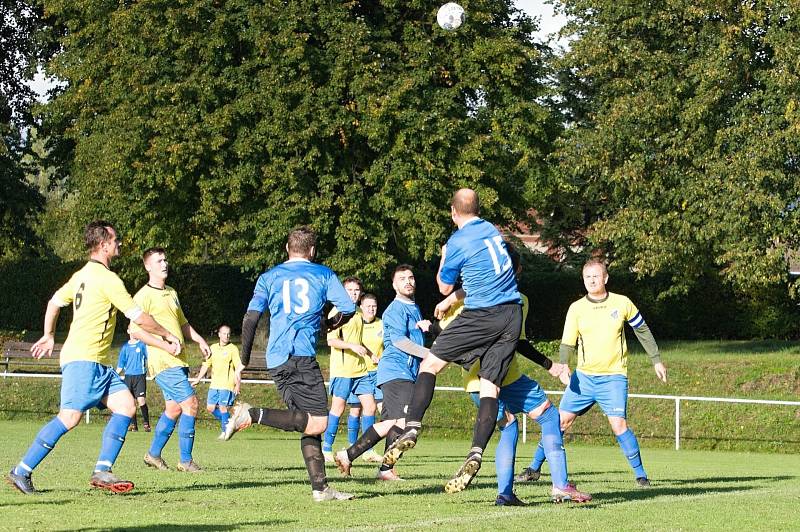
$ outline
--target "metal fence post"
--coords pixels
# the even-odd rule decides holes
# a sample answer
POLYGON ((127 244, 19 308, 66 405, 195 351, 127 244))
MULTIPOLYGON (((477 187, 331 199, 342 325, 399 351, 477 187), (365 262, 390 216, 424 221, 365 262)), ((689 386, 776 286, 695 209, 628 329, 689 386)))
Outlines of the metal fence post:
POLYGON ((678 450, 680 449, 680 398, 676 396, 675 401, 675 449, 678 450))

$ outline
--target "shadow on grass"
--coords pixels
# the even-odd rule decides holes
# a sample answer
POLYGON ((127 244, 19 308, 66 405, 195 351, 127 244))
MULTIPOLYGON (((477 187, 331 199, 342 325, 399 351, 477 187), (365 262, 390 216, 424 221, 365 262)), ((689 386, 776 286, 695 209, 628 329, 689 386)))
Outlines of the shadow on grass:
POLYGON ((164 523, 158 524, 152 524, 137 526, 105 527, 92 527, 69 529, 63 529, 72 532, 98 532, 111 530, 126 531, 135 531, 156 530, 170 532, 186 531, 207 532, 232 530, 236 530, 248 526, 262 528, 278 526, 297 526, 298 522, 295 520, 265 520, 263 521, 241 521, 234 524, 228 523, 206 524, 201 525, 164 523))
POLYGON ((771 481, 787 481, 795 479, 799 477, 788 475, 783 475, 779 476, 747 476, 739 477, 735 476, 725 477, 707 477, 691 479, 660 479, 657 481, 674 484, 692 484, 715 483, 742 482, 771 481))
POLYGON ((601 507, 608 504, 614 504, 632 501, 641 501, 655 498, 663 496, 691 496, 738 492, 747 491, 759 489, 759 486, 745 485, 710 487, 675 487, 661 486, 657 484, 652 487, 647 489, 634 489, 626 491, 602 492, 592 494, 593 498, 593 502, 592 507, 601 507))

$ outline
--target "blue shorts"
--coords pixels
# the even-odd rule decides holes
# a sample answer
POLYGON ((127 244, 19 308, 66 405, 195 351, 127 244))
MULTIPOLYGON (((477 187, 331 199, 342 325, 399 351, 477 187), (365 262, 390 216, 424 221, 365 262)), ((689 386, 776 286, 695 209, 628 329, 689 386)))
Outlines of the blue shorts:
POLYGON ((160 388, 164 397, 165 401, 174 401, 180 403, 195 395, 195 391, 189 382, 188 377, 189 371, 188 367, 173 367, 162 371, 155 376, 154 380, 160 388))
POLYGON ((344 377, 335 377, 330 380, 330 396, 342 398, 346 400, 352 394, 356 396, 367 394, 372 394, 374 390, 374 383, 370 379, 368 374, 363 376, 350 378, 344 377))
POLYGON ((606 416, 626 418, 628 387, 627 377, 623 375, 588 375, 576 370, 572 376, 569 385, 565 391, 559 406, 560 410, 581 415, 590 409, 597 402, 606 416))
POLYGON ((233 391, 224 389, 218 389, 210 388, 208 393, 207 402, 208 405, 213 405, 230 406, 234 404, 235 397, 236 397, 233 391))
MULTIPOLYGON (((508 385, 501 387, 498 402, 499 407, 497 420, 499 421, 505 417, 505 411, 509 411, 511 414, 526 413, 531 412, 548 400, 546 395, 536 380, 531 379, 523 374, 519 379, 508 385)), ((472 392, 471 397, 476 406, 479 405, 479 392, 472 392)))
POLYGON ((113 368, 92 361, 74 361, 66 364, 62 367, 61 399, 60 408, 76 410, 83 412, 95 406, 101 406, 101 400, 105 397, 121 391, 127 391, 127 387, 113 368))
MULTIPOLYGON (((377 386, 377 370, 367 372, 369 373, 365 376, 361 378, 365 379, 369 379, 370 384, 373 388, 372 394, 376 402, 380 402, 383 398, 383 394, 381 390, 377 386)), ((361 405, 357 395, 351 392, 346 402, 350 405, 361 405)))

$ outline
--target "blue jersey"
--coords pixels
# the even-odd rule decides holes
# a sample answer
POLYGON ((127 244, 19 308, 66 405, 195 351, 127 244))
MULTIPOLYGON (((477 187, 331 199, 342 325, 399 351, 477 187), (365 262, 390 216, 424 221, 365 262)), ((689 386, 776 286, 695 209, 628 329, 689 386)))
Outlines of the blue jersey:
POLYGON ((126 342, 120 350, 117 367, 122 369, 125 375, 142 375, 146 373, 147 369, 147 349, 145 344, 138 340, 134 343, 126 342))
POLYGON ((383 326, 383 337, 384 351, 377 368, 377 385, 394 380, 403 380, 416 381, 421 359, 406 353, 395 346, 392 342, 402 337, 406 337, 416 344, 424 345, 424 333, 416 326, 417 322, 423 319, 419 307, 413 302, 409 303, 396 299, 386 308, 382 316, 383 326))
POLYGON ((507 252, 506 245, 497 229, 491 224, 480 218, 469 222, 451 236, 447 243, 445 260, 440 272, 440 281, 454 286, 460 273, 466 296, 464 304, 466 308, 485 308, 504 303, 521 303, 511 259, 507 252))
POLYGON ((289 356, 315 356, 317 337, 320 327, 322 309, 326 301, 330 301, 343 313, 354 313, 356 309, 354 304, 331 268, 302 259, 291 259, 260 275, 247 310, 263 312, 268 309, 270 314, 270 326, 267 350, 267 368, 275 368, 286 362, 289 356))

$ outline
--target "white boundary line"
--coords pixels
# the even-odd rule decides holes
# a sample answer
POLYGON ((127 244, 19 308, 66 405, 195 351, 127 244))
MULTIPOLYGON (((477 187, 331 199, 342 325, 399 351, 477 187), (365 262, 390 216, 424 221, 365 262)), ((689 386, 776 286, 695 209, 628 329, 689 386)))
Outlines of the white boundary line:
MULTIPOLYGON (((681 401, 692 401, 726 403, 780 405, 785 406, 800 406, 800 401, 791 401, 718 397, 660 395, 640 394, 628 394, 633 398, 672 400, 675 404, 675 449, 680 450, 680 434, 681 430, 680 421, 681 401)), ((25 373, 18 373, 0 372, 0 377, 25 378, 62 378, 61 374, 25 373)), ((242 384, 260 384, 275 385, 274 381, 265 379, 243 379, 242 384)), ((438 386, 434 390, 441 391, 465 392, 462 387, 438 386)), ((522 425, 523 443, 527 441, 527 416, 522 415, 522 425)), ((563 395, 565 391, 559 390, 557 391, 544 391, 548 395, 563 395)), ((89 423, 89 411, 86 411, 86 422, 89 423)), ((202 382, 210 382, 210 379, 202 379, 202 382)), ((330 382, 325 382, 326 387, 330 382)))

